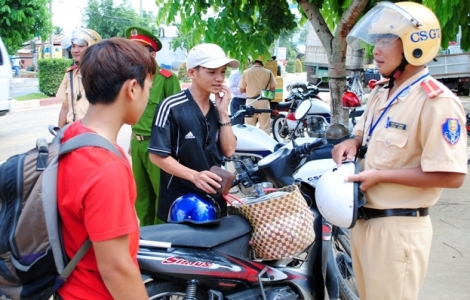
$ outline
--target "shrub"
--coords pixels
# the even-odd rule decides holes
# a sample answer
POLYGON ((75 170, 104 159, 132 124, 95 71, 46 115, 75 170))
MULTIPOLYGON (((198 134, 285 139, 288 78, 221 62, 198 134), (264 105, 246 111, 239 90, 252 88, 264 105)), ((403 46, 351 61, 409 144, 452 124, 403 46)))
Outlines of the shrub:
POLYGON ((188 76, 186 68, 186 62, 185 62, 181 64, 178 70, 178 72, 177 76, 180 81, 185 82, 190 82, 189 76, 188 76))
POLYGON ((286 64, 285 71, 288 73, 294 73, 295 71, 295 61, 291 60, 287 61, 287 66, 286 64))
POLYGON ((39 90, 43 93, 49 96, 54 96, 56 93, 64 77, 65 72, 67 68, 71 66, 72 62, 72 59, 58 58, 54 58, 50 59, 44 59, 38 60, 38 72, 39 90))

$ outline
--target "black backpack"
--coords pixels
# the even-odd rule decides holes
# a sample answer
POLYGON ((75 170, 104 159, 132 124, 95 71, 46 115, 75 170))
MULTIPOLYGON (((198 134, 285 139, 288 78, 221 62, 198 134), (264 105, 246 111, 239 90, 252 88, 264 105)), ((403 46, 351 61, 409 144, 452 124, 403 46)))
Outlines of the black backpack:
POLYGON ((0 165, 0 299, 23 300, 48 300, 64 282, 90 247, 91 243, 88 238, 70 262, 64 251, 61 234, 60 219, 57 206, 57 176, 59 160, 59 156, 82 147, 101 147, 113 152, 122 158, 122 155, 113 144, 99 135, 92 133, 81 134, 60 145, 60 142, 68 126, 60 129, 50 126, 48 130, 56 136, 49 144, 44 138, 37 139, 37 147, 27 152, 10 157, 7 161, 0 165))

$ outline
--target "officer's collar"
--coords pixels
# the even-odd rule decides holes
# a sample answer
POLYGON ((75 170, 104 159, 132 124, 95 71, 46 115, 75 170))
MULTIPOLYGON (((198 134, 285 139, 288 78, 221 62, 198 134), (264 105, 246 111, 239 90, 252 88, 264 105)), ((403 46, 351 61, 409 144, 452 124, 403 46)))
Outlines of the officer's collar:
MULTIPOLYGON (((429 72, 428 68, 424 68, 403 82, 395 91, 392 96, 387 98, 392 99, 399 93, 398 100, 405 102, 407 99, 408 94, 418 87, 422 80, 416 81, 420 78, 424 76, 429 73, 429 72)), ((383 87, 381 87, 379 91, 380 94, 385 93, 389 91, 383 87)))

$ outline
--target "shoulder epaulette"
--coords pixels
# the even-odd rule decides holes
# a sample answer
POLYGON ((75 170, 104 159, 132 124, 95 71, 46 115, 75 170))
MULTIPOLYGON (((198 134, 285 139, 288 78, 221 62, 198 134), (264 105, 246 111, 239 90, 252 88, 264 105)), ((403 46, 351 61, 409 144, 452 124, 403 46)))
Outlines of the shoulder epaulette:
POLYGON ((430 79, 426 78, 420 83, 421 87, 428 96, 432 99, 439 95, 440 93, 441 95, 444 91, 439 87, 434 79, 430 79))
POLYGON ((169 78, 174 74, 170 71, 162 68, 159 71, 159 73, 163 76, 167 78, 169 78))
POLYGON ((70 72, 78 68, 80 66, 76 65, 74 65, 70 67, 66 70, 66 72, 70 72))

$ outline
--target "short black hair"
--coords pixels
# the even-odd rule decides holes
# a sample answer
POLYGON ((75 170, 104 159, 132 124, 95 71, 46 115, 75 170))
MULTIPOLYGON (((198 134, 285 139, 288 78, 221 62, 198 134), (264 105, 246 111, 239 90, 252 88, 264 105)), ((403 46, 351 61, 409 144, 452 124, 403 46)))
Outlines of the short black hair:
POLYGON ((133 41, 122 38, 109 38, 89 47, 84 51, 80 65, 80 71, 82 75, 82 83, 88 100, 90 104, 95 104, 100 103, 105 104, 109 104, 114 102, 121 89, 124 82, 130 79, 136 79, 140 86, 144 88, 144 83, 147 75, 154 75, 156 71, 156 62, 145 47, 140 44, 133 41))
POLYGON ((254 63, 258 63, 262 65, 263 66, 264 66, 263 62, 260 60, 254 60, 253 63, 254 65, 254 63))

